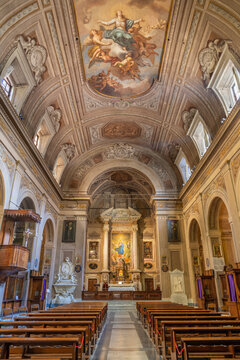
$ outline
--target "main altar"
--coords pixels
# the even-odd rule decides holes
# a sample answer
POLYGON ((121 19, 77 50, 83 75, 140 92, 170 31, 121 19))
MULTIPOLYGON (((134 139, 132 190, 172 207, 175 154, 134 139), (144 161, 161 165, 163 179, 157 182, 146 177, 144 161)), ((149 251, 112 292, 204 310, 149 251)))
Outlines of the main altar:
POLYGON ((111 207, 100 214, 97 223, 91 223, 88 228, 88 235, 86 250, 86 268, 84 278, 84 289, 82 293, 83 300, 143 300, 147 299, 152 300, 157 300, 161 299, 161 293, 155 282, 157 277, 156 268, 156 252, 153 244, 155 244, 153 227, 150 218, 143 220, 141 214, 136 210, 130 207, 126 208, 115 208, 111 207))
POLYGON ((119 208, 117 209, 111 208, 105 211, 101 214, 101 218, 104 223, 103 263, 102 278, 104 283, 108 285, 108 291, 130 291, 141 290, 142 286, 141 286, 139 265, 138 258, 138 241, 137 237, 138 227, 137 221, 141 218, 141 214, 134 209, 130 208, 119 208))

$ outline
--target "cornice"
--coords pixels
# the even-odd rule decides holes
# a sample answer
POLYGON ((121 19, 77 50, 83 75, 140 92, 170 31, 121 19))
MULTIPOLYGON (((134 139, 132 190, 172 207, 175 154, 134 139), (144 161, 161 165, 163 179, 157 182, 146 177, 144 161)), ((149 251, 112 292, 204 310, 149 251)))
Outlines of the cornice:
MULTIPOLYGON (((43 176, 45 182, 47 183, 45 191, 54 193, 58 200, 62 199, 63 197, 61 189, 55 180, 51 172, 48 168, 44 160, 39 152, 35 146, 32 139, 29 135, 23 124, 20 121, 19 117, 8 98, 6 96, 2 88, 0 86, 0 105, 2 114, 4 118, 6 124, 10 130, 14 138, 17 139, 17 142, 13 143, 13 139, 9 138, 11 142, 19 153, 19 146, 22 147, 23 152, 22 153, 22 157, 23 161, 27 163, 27 160, 30 160, 35 167, 35 174, 37 177, 37 172, 43 176)), ((4 133, 8 136, 7 132, 4 133)), ((26 165, 29 167, 29 164, 26 165)))

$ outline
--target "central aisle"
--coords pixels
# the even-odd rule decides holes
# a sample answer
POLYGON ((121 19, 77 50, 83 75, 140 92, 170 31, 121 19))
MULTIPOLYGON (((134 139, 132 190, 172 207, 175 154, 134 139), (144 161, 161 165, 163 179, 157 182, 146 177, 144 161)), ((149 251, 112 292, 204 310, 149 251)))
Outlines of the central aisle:
POLYGON ((154 360, 159 358, 150 339, 149 339, 140 322, 138 322, 135 302, 114 302, 109 303, 109 307, 107 323, 101 338, 98 344, 94 355, 92 359, 95 360, 154 360))

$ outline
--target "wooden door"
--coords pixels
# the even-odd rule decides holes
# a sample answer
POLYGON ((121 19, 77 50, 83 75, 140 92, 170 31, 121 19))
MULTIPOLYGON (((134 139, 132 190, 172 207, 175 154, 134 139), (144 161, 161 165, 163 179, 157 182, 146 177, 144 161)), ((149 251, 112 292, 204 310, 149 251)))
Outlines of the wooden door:
POLYGON ((152 278, 149 278, 145 279, 145 291, 150 292, 154 290, 153 278, 152 280, 152 278))
POLYGON ((88 291, 96 291, 97 289, 96 285, 97 283, 97 279, 88 279, 88 291))

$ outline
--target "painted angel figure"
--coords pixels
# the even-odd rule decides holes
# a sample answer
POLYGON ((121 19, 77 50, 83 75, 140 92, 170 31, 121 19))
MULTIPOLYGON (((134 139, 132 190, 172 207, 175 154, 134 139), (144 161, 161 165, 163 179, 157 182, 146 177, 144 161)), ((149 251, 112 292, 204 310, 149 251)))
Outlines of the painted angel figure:
POLYGON ((129 51, 132 47, 132 44, 136 42, 135 41, 132 36, 128 31, 129 29, 133 27, 134 24, 137 24, 144 20, 141 19, 135 20, 126 19, 121 10, 118 10, 115 18, 109 21, 105 21, 99 20, 98 23, 106 26, 115 25, 114 29, 110 30, 105 30, 103 33, 103 37, 107 39, 111 39, 122 47, 129 51))

